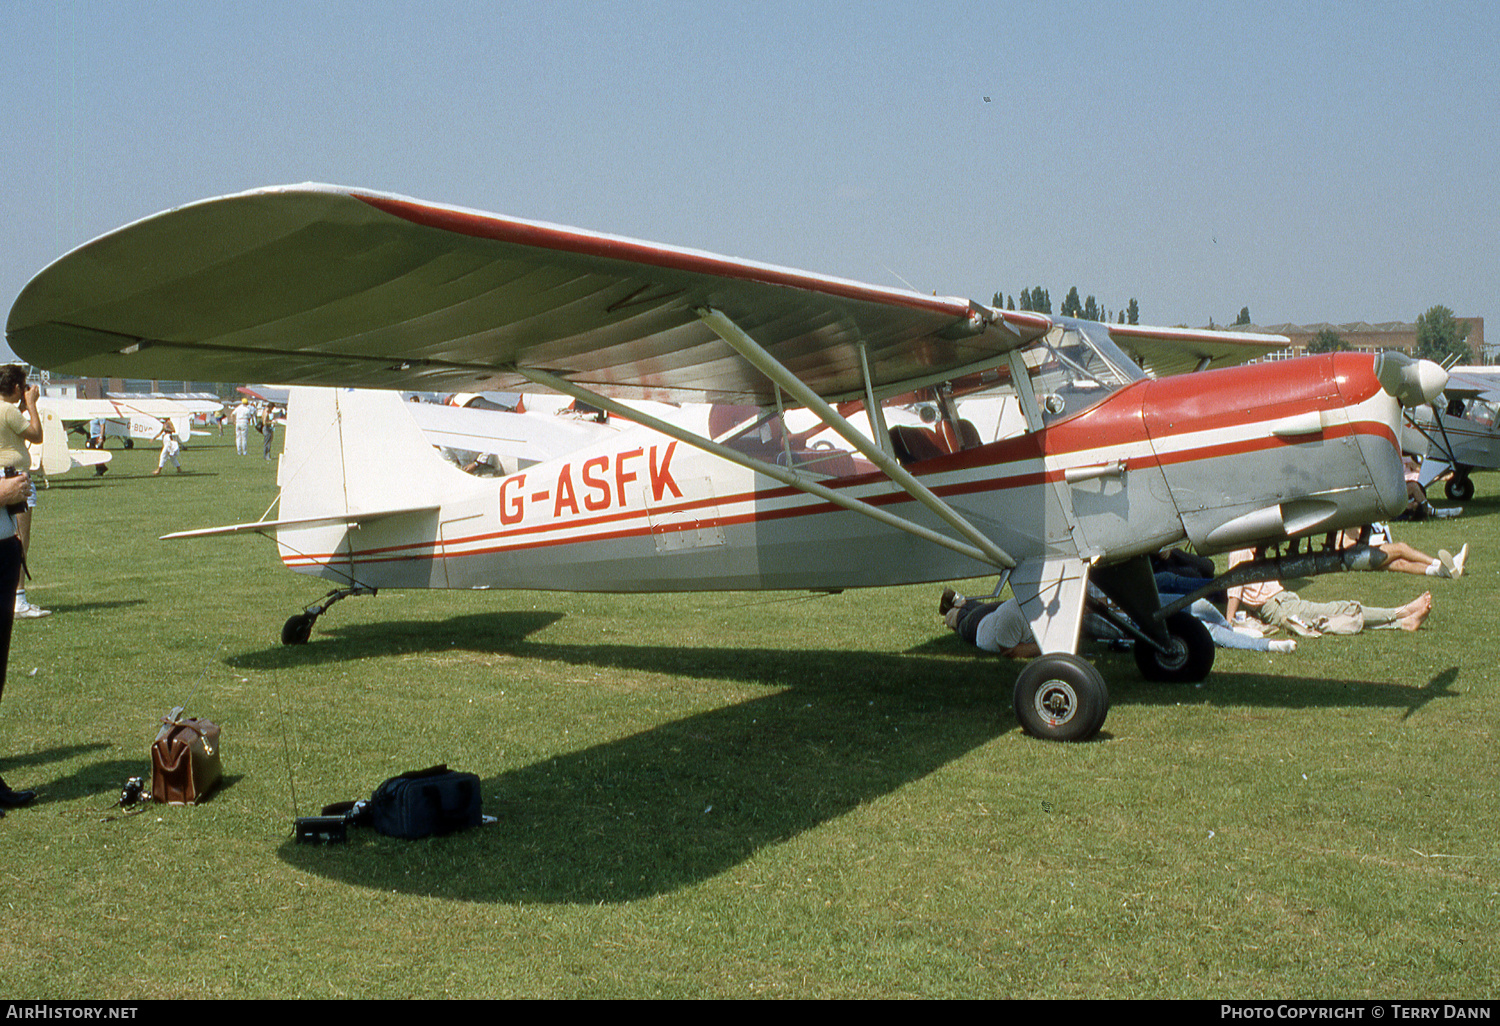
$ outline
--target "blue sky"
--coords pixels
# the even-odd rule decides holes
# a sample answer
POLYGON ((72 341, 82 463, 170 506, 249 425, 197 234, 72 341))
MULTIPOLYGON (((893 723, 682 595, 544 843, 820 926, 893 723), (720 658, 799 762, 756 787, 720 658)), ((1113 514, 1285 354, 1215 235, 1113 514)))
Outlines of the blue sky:
POLYGON ((1500 240, 1500 6, 1489 3, 864 3, 774 2, 324 3, 0 2, 0 111, 8 153, 0 169, 0 294, 6 306, 42 266, 101 232, 177 204, 260 186, 313 180, 362 187, 702 249, 870 282, 981 299, 1041 284, 1058 304, 1072 285, 1114 310, 1135 296, 1147 324, 1226 324, 1246 305, 1258 324, 1409 320, 1439 303, 1462 315, 1491 316, 1500 240))

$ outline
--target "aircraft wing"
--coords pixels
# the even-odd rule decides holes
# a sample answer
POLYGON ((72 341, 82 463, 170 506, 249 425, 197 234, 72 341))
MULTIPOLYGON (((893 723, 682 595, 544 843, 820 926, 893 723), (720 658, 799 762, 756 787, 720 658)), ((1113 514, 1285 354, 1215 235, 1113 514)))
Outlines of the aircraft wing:
POLYGON ((1161 377, 1197 370, 1233 366, 1290 347, 1290 340, 1283 335, 1201 329, 1117 325, 1106 325, 1116 344, 1152 374, 1161 377))
POLYGON ((1449 377, 1443 392, 1451 398, 1482 398, 1489 402, 1500 402, 1500 368, 1474 367, 1454 367, 1449 369, 1449 377))
POLYGON ((290 389, 283 386, 257 384, 240 386, 237 391, 251 398, 277 405, 284 406, 288 403, 290 389))
POLYGON ((39 397, 38 402, 39 411, 54 413, 60 421, 75 422, 97 419, 129 419, 133 413, 156 418, 187 418, 199 412, 214 412, 222 408, 222 404, 205 402, 164 399, 90 399, 39 397))
POLYGON ((43 270, 22 292, 11 309, 6 340, 21 358, 59 372, 111 377, 259 381, 471 392, 538 390, 514 365, 543 370, 619 398, 771 404, 775 397, 770 381, 702 322, 700 307, 725 314, 823 398, 862 395, 861 342, 876 390, 997 364, 1004 354, 1051 329, 1045 314, 993 310, 960 298, 924 295, 702 252, 340 187, 301 184, 202 201, 146 218, 86 244, 43 270))

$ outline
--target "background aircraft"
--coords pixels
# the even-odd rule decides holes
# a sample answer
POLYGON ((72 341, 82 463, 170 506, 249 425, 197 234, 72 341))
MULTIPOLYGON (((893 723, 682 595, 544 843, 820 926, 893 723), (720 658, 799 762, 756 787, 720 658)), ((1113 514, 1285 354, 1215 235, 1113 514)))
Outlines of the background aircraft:
MULTIPOLYGON (((308 392, 281 461, 279 519, 198 533, 260 532, 275 537, 286 565, 344 585, 286 625, 284 640, 306 641, 314 619, 337 599, 381 587, 530 588, 614 591, 839 588, 958 579, 994 571, 1013 591, 1043 650, 1016 678, 1014 707, 1025 730, 1062 740, 1093 736, 1109 708, 1105 681, 1076 651, 1087 583, 1095 583, 1128 614, 1139 668, 1157 680, 1202 680, 1215 655, 1203 625, 1156 595, 1148 557, 1163 546, 1189 542, 1202 552, 1285 543, 1390 516, 1406 504, 1398 441, 1402 406, 1432 401, 1446 378, 1440 367, 1394 355, 1337 354, 1152 379, 1122 352, 1108 326, 909 292, 679 248, 331 186, 297 186, 204 201, 131 224, 49 265, 17 298, 6 327, 12 349, 40 366, 95 375, 255 380, 435 391, 558 391, 658 434, 631 432, 497 479, 481 480, 442 463, 394 393, 308 392), (980 375, 1011 396, 1026 431, 988 444, 951 409, 952 383, 980 375), (696 431, 623 405, 622 399, 752 406, 765 412, 729 433, 696 431), (928 390, 944 429, 920 436, 884 422, 884 402, 928 390), (800 406, 844 443, 837 453, 784 416, 800 406), (863 433, 838 410, 859 403, 869 428, 863 433)), ((1281 337, 1133 327, 1121 333, 1146 362, 1206 366, 1245 348, 1283 347, 1281 337)), ((1346 568, 1342 552, 1310 555, 1302 572, 1346 568)), ((1276 561, 1259 561, 1235 573, 1282 576, 1276 561)))
POLYGON ((165 420, 171 419, 178 441, 186 442, 193 433, 193 421, 223 410, 223 404, 212 398, 141 396, 97 399, 42 397, 38 399, 38 408, 44 417, 53 417, 71 433, 90 439, 91 425, 103 424, 105 440, 122 437, 128 448, 136 439, 149 441, 159 437, 165 420))
POLYGON ((1425 488, 1444 473, 1451 473, 1444 485, 1445 494, 1452 500, 1465 501, 1473 497, 1475 490, 1471 475, 1474 470, 1492 470, 1500 468, 1500 379, 1500 367, 1455 366, 1449 369, 1449 377, 1441 402, 1408 411, 1408 429, 1404 438, 1408 451, 1425 456, 1419 481, 1425 488))

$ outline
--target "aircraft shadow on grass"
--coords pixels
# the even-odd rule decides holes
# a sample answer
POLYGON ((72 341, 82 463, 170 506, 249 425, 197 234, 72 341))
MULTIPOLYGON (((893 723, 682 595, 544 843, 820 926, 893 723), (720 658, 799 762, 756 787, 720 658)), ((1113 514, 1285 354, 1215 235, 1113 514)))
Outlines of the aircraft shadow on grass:
MULTIPOLYGON (((671 892, 727 871, 762 848, 789 840, 932 772, 1015 727, 1009 696, 1015 668, 1002 660, 868 652, 570 644, 530 641, 528 636, 560 618, 555 612, 464 615, 439 624, 342 626, 329 641, 238 657, 233 665, 264 669, 412 652, 417 646, 450 653, 456 646, 555 663, 752 682, 779 690, 482 780, 483 809, 499 823, 437 840, 401 841, 353 827, 350 843, 323 848, 286 841, 280 853, 289 864, 355 885, 408 891, 459 900, 522 903, 590 903, 627 901, 671 892)), ((1352 704, 1349 681, 1298 680, 1270 694, 1262 676, 1229 674, 1226 705, 1341 706, 1352 704)), ((1406 707, 1448 695, 1457 671, 1448 671, 1423 690, 1372 683, 1358 684, 1362 703, 1406 707)), ((1138 683, 1115 688, 1117 704, 1183 702, 1185 687, 1138 683)), ((1188 690, 1193 700, 1216 701, 1212 687, 1188 690)))

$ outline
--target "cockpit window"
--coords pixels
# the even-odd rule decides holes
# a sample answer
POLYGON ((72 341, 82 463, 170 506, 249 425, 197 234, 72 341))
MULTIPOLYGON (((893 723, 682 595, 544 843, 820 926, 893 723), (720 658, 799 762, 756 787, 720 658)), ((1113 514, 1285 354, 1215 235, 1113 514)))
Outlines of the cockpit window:
POLYGON ((1121 387, 1146 376, 1113 342, 1105 325, 1092 322, 1069 321, 1052 330, 1039 344, 1024 355, 1045 424, 1074 415, 1096 404, 1121 387))

